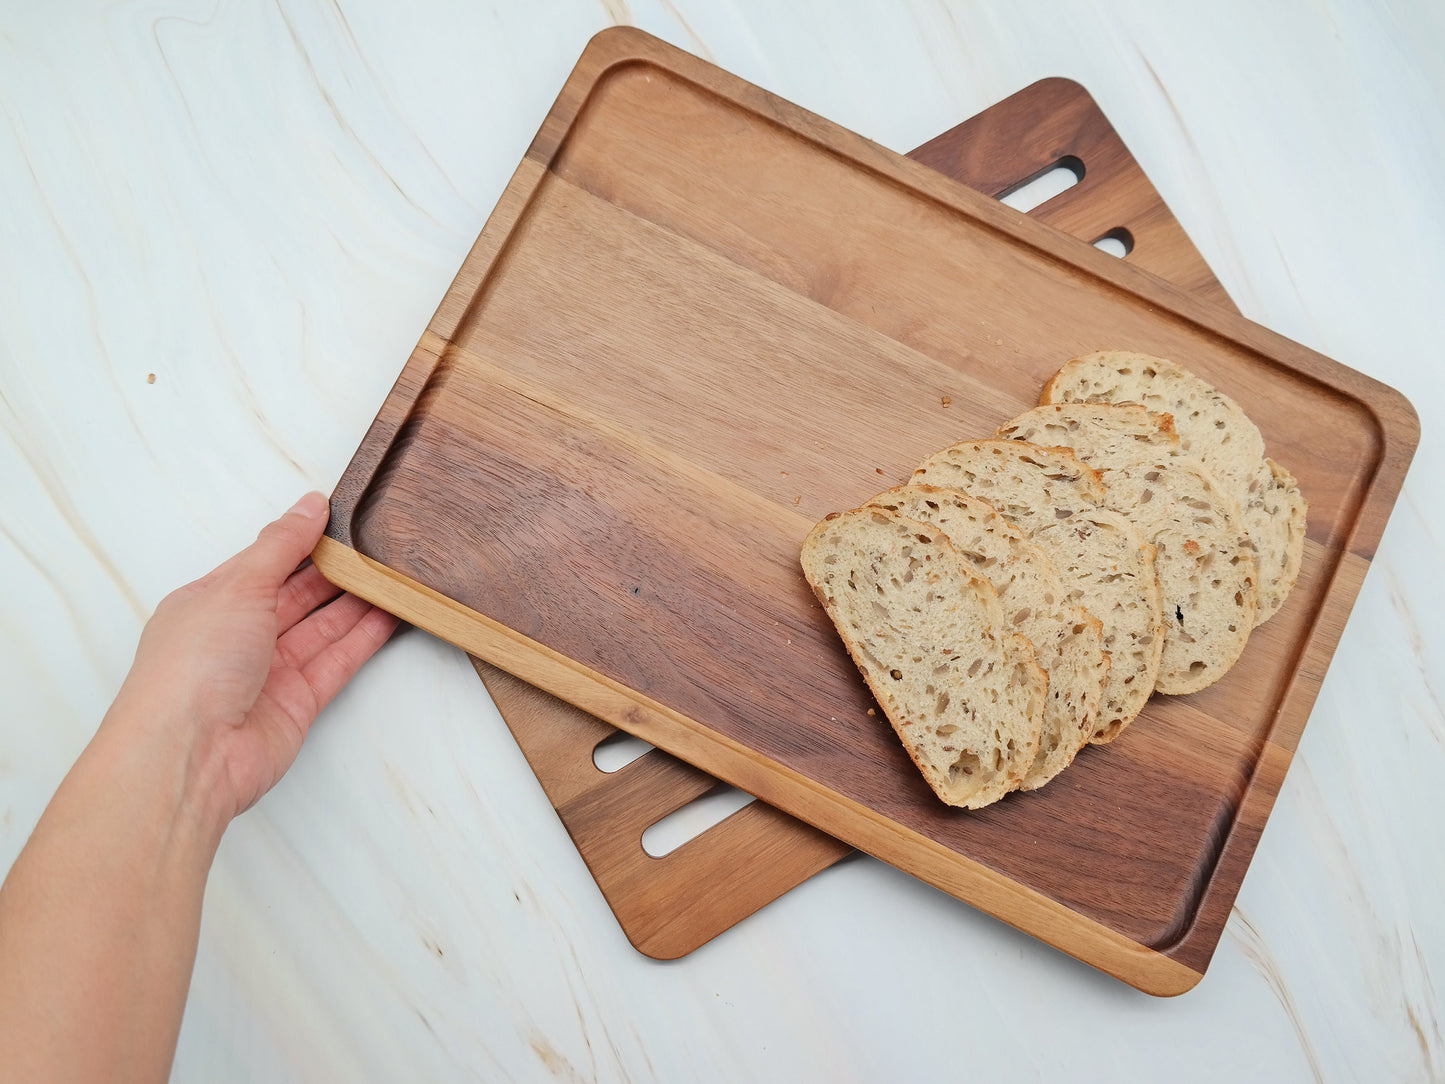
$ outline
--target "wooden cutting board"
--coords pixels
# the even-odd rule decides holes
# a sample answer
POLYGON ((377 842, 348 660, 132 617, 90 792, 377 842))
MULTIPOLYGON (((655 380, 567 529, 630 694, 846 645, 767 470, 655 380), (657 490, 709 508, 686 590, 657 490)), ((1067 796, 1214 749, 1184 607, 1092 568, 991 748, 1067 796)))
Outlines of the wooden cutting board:
POLYGON ((314 559, 335 583, 786 811, 1154 994, 1181 993, 1203 974, 1419 436, 1413 410, 1393 390, 1045 226, 634 30, 609 30, 589 45, 335 492, 332 523, 314 559), (1087 751, 1063 783, 968 814, 939 805, 871 706, 865 687, 796 568, 798 544, 816 519, 904 479, 922 456, 965 436, 986 432, 1035 400, 1042 382, 1064 358, 1109 345, 1177 357, 1251 407, 1275 458, 1296 472, 1312 506, 1305 566, 1291 603, 1260 630, 1228 679, 1191 698, 1159 698, 1118 743, 1087 751))
MULTIPOLYGON (((643 831, 687 804, 727 786, 715 778, 655 748, 616 772, 604 772, 593 763, 596 746, 619 732, 614 727, 474 657, 474 665, 630 942, 641 952, 661 960, 684 956, 852 851, 849 846, 761 802, 752 803, 670 853, 655 858, 643 848, 643 831)), ((1231 300, 1088 91, 1070 79, 1043 79, 911 152, 908 156, 995 198, 1062 164, 1081 176, 1077 184, 1027 213, 1089 243, 1110 235, 1128 239, 1128 261, 1212 301, 1234 308, 1231 300)))

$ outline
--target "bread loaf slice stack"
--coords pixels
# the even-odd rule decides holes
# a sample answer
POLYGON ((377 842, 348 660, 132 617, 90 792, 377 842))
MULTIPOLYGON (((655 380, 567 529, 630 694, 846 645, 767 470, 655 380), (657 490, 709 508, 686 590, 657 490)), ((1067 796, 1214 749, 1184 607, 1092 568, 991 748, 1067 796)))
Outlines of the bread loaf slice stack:
POLYGON ((914 471, 911 484, 928 484, 960 489, 990 502, 1000 514, 1031 536, 1042 525, 1066 518, 1077 511, 1098 508, 1104 503, 1106 491, 1099 473, 1083 464, 1069 449, 1030 445, 999 439, 960 442, 938 452, 923 461, 914 471))
POLYGON ((1067 448, 1092 469, 1101 474, 1101 481, 1108 487, 1105 472, 1164 455, 1180 454, 1181 442, 1172 417, 1137 404, 1091 403, 1038 405, 999 427, 995 437, 1037 445, 1067 448))
POLYGON ((1161 662, 1163 617, 1154 549, 1129 520, 1102 507, 1108 493, 1099 473, 1086 466, 1068 449, 995 439, 961 442, 930 456, 914 472, 912 483, 951 486, 984 498, 1049 556, 1062 579, 1069 604, 1080 605, 1102 622, 1104 642, 1112 660, 1103 689, 1103 708, 1091 742, 1111 742, 1138 714, 1154 689, 1161 662))
POLYGON ((1180 454, 1180 441, 1171 418, 1136 404, 1073 403, 1038 406, 1000 427, 998 436, 1028 442, 1048 440, 1066 441, 1082 461, 1099 471, 1106 490, 1104 504, 1129 517, 1155 548, 1165 617, 1162 658, 1155 688, 1164 693, 1185 694, 1199 691, 1225 675, 1242 653, 1254 624, 1256 602, 1255 561, 1234 500, 1198 461, 1180 454))
POLYGON ((1100 509, 1076 513, 1067 519, 1042 526, 1030 537, 1050 556, 1064 584, 1068 603, 1082 606, 1101 621, 1104 648, 1112 660, 1103 686, 1103 699, 1089 743, 1109 744, 1136 718, 1152 694, 1160 667, 1164 639, 1162 601, 1154 547, 1144 540, 1131 522, 1117 512, 1100 509))
POLYGON ((1110 662, 1102 647, 1102 623, 1081 607, 1068 605, 1061 580, 1049 558, 984 501, 958 490, 927 486, 903 486, 882 493, 869 500, 867 507, 885 509, 943 530, 958 553, 995 588, 1007 626, 1029 639, 1037 661, 1048 675, 1048 695, 1044 706, 1040 747, 1020 786, 1025 790, 1038 789, 1067 767, 1095 732, 1103 682, 1110 662))
POLYGON ((1065 770, 1085 743, 1110 743, 1136 718, 1152 692, 1196 693, 1223 676, 1242 654, 1253 627, 1278 608, 1299 575, 1307 507, 1290 472, 1263 457, 1263 438, 1235 402, 1173 362, 1132 353, 1100 352, 1068 362, 1044 389, 1041 404, 1000 427, 993 439, 962 441, 931 455, 914 471, 910 484, 880 493, 858 510, 829 516, 811 531, 801 553, 805 574, 910 755, 936 793, 949 804, 979 809, 1015 789, 1037 789, 1065 770))
POLYGON ((804 573, 911 758, 938 797, 949 805, 978 809, 1021 785, 1038 749, 1048 677, 1037 664, 1029 641, 1008 628, 995 589, 961 557, 941 530, 885 509, 865 508, 829 516, 814 527, 803 544, 801 557, 804 573))
POLYGON ((1109 472, 1109 492, 1115 509, 1125 512, 1155 548, 1164 615, 1164 640, 1155 691, 1178 695, 1200 691, 1223 676, 1241 656, 1253 626, 1256 602, 1255 563, 1236 521, 1233 503, 1209 474, 1194 461, 1162 458, 1109 472))
POLYGON ((1258 603, 1254 621, 1259 624, 1277 612, 1298 579, 1304 546, 1308 506, 1292 473, 1265 456, 1264 437, 1237 402, 1176 362, 1143 354, 1121 351, 1101 351, 1078 357, 1065 364, 1043 389, 1040 403, 1091 402, 1132 402, 1172 416, 1183 454, 1196 458, 1240 507, 1243 525, 1258 566, 1258 603))

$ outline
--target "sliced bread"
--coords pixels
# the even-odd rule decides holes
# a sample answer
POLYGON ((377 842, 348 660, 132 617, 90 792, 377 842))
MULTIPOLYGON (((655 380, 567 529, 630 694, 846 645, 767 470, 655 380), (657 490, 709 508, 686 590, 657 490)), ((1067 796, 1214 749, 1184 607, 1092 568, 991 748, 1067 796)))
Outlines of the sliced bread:
POLYGON ((1108 471, 1110 504, 1128 516, 1155 548, 1164 615, 1165 636, 1156 690, 1174 695, 1197 692, 1220 678, 1239 659, 1253 627, 1256 601, 1254 557, 1239 527, 1233 500, 1198 462, 1183 457, 1161 457, 1155 461, 1108 471))
POLYGON ((1250 535, 1258 568, 1260 595, 1255 621, 1257 626, 1278 611, 1298 581, 1307 531, 1308 504, 1293 473, 1267 456, 1264 461, 1269 477, 1259 474, 1247 484, 1248 499, 1242 510, 1245 526, 1250 535))
POLYGON ((1180 451, 1180 439, 1171 417, 1136 404, 1090 403, 1043 404, 1024 412, 999 428, 995 435, 1003 439, 1018 440, 1037 445, 1068 447, 1090 467, 1101 472, 1180 451))
POLYGON ((891 489, 872 498, 867 504, 937 527, 946 534, 956 551, 995 587, 1007 625, 1030 640, 1049 681, 1039 750, 1022 783, 1022 790, 1038 789, 1067 767, 1095 732, 1103 682, 1110 662, 1102 647, 1102 623, 1081 607, 1066 605, 1063 584, 1046 554, 998 514, 988 502, 955 489, 911 485, 891 489))
POLYGON ((1236 502, 1257 561, 1260 576, 1256 624, 1278 611, 1298 578, 1305 539, 1307 504, 1291 474, 1265 457, 1264 437, 1237 402, 1174 361, 1133 352, 1101 351, 1070 360, 1045 386, 1040 402, 1133 402, 1171 415, 1180 438, 1180 451, 1199 460, 1236 502))
POLYGON ((1103 709, 1092 742, 1111 741, 1136 717, 1155 687, 1161 656, 1161 621, 1154 550, 1126 518, 1104 513, 1099 506, 1108 493, 1098 473, 1085 466, 1067 448, 1047 448, 1016 441, 987 440, 958 443, 929 458, 914 472, 913 483, 952 486, 984 498, 1050 556, 1074 605, 1081 605, 1102 622, 1105 645, 1113 657, 1103 691, 1103 709))
POLYGON ((1046 523, 1067 518, 1076 511, 1100 507, 1107 493, 1098 472, 1086 466, 1067 448, 1043 447, 1015 441, 996 439, 961 442, 928 457, 914 472, 910 483, 958 488, 987 501, 1002 515, 1029 536, 1046 523))
POLYGON ((1103 745, 1115 739, 1141 711, 1155 687, 1164 642, 1161 597, 1153 546, 1145 542, 1128 518, 1106 509, 1083 512, 1040 528, 1032 540, 1050 556, 1064 584, 1068 603, 1084 606, 1102 622, 1104 648, 1112 662, 1104 683, 1102 701, 1090 742, 1103 745))
POLYGON ((999 430, 1000 435, 1018 434, 1021 439, 1066 437, 1080 459, 1099 471, 1107 489, 1106 505, 1129 517, 1157 550, 1157 569, 1164 595, 1165 639, 1157 689, 1165 693, 1195 692, 1220 678, 1240 655, 1251 631, 1257 596, 1253 555, 1234 500, 1196 459, 1177 453, 1180 445, 1169 416, 1152 412, 1139 404, 1069 403, 1041 406, 1020 415, 999 430), (1220 556, 1230 561, 1230 572, 1224 575, 1213 567, 1220 556), (1243 609, 1250 613, 1247 621, 1238 616, 1243 609))
POLYGON ((1048 681, 1025 637, 1007 630, 996 591, 957 552, 940 529, 882 509, 866 508, 830 515, 813 528, 802 545, 801 561, 804 573, 911 758, 939 798, 949 805, 978 809, 1020 786, 1037 753, 1048 681))

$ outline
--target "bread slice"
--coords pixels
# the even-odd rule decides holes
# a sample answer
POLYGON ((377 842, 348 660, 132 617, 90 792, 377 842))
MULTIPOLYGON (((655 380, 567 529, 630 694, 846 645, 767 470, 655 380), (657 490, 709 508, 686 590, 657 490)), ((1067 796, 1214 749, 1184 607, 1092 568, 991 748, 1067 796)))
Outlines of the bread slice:
POLYGON ((1259 599, 1255 623, 1260 624, 1278 611, 1298 581, 1307 531, 1308 504, 1293 473, 1266 456, 1264 462, 1269 474, 1267 479, 1260 475, 1249 483, 1248 500, 1242 511, 1245 526, 1250 535, 1258 567, 1259 599))
POLYGON ((925 484, 956 488, 988 501, 998 512, 1029 536, 1046 523, 1062 519, 1080 510, 1097 508, 1104 502, 1106 490, 1098 472, 1087 467, 1069 449, 1044 447, 1013 441, 994 439, 958 443, 927 458, 913 473, 911 484, 925 484))
POLYGON ((997 437, 1040 445, 1068 447, 1089 466, 1102 474, 1108 470, 1179 452, 1181 441, 1170 415, 1156 412, 1137 404, 1090 403, 1043 404, 1024 412, 1002 426, 995 432, 997 437))
POLYGON ((1037 661, 1048 675, 1048 696, 1044 706, 1040 748, 1021 785, 1025 791, 1039 788, 1068 766, 1094 733, 1103 684, 1110 662, 1102 648, 1102 624, 1080 606, 1066 606, 1063 585, 1049 558, 986 502, 958 490, 931 486, 902 486, 872 497, 867 507, 882 508, 941 529, 955 548, 996 590, 1006 624, 1032 642, 1037 661))
POLYGON ((1086 402, 1132 402, 1172 415, 1181 442, 1180 451, 1199 460, 1238 504, 1244 527, 1257 561, 1260 576, 1256 624, 1278 611, 1297 580, 1303 553, 1308 506, 1292 474, 1265 458, 1263 436, 1238 403, 1174 361, 1131 352, 1101 351, 1070 360, 1045 386, 1040 403, 1086 402))
POLYGON ((988 581, 975 573, 939 529, 879 508, 865 508, 829 516, 815 526, 802 544, 801 561, 805 575, 913 761, 939 798, 949 805, 978 809, 1020 786, 1037 753, 1048 681, 1027 639, 1006 629, 998 596, 988 581))
POLYGON ((1000 428, 999 435, 1017 434, 1024 439, 1067 437, 1079 458, 1099 471, 1107 489, 1106 504, 1130 518, 1156 549, 1158 574, 1164 594, 1165 638, 1157 689, 1165 693, 1195 692, 1223 676, 1241 653, 1252 626, 1257 597, 1253 553, 1233 499, 1197 460, 1177 453, 1181 444, 1169 417, 1136 404, 1072 403, 1035 407, 1000 428), (1225 557, 1231 564, 1229 575, 1212 570, 1217 555, 1225 557), (1249 610, 1249 620, 1241 625, 1240 610, 1249 610))
POLYGON ((1049 555, 1062 579, 1071 604, 1083 606, 1102 622, 1104 641, 1112 659, 1103 690, 1103 707, 1092 743, 1110 742, 1136 717, 1155 687, 1161 656, 1161 615, 1154 550, 1127 519, 1099 508, 1108 493, 1098 473, 1085 466, 1067 448, 1047 448, 1016 441, 984 440, 959 443, 930 457, 914 472, 913 483, 952 486, 982 497, 1049 555))
POLYGON ((1045 525, 1033 537, 1033 541, 1049 555, 1066 589, 1066 603, 1083 606, 1102 621, 1104 648, 1112 660, 1103 686, 1102 699, 1090 743, 1105 744, 1114 740, 1140 712, 1153 691, 1160 666, 1164 635, 1160 588, 1153 546, 1143 541, 1137 529, 1121 513, 1102 509, 1073 514, 1069 519, 1045 525))
POLYGON ((1238 659, 1253 627, 1256 602, 1254 558, 1243 532, 1237 527, 1237 507, 1203 466, 1185 457, 1161 457, 1155 461, 1108 471, 1109 498, 1115 509, 1125 513, 1155 547, 1164 615, 1165 636, 1156 690, 1174 695, 1198 692, 1223 676, 1238 659))

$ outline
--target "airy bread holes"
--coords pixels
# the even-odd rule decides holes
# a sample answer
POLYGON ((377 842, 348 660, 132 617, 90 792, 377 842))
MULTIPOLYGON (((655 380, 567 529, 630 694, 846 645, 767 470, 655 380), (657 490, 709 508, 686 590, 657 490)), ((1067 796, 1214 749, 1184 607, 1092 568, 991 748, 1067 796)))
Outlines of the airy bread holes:
POLYGON ((978 756, 969 751, 963 751, 949 768, 950 782, 956 781, 959 775, 970 777, 981 770, 982 764, 978 756))

